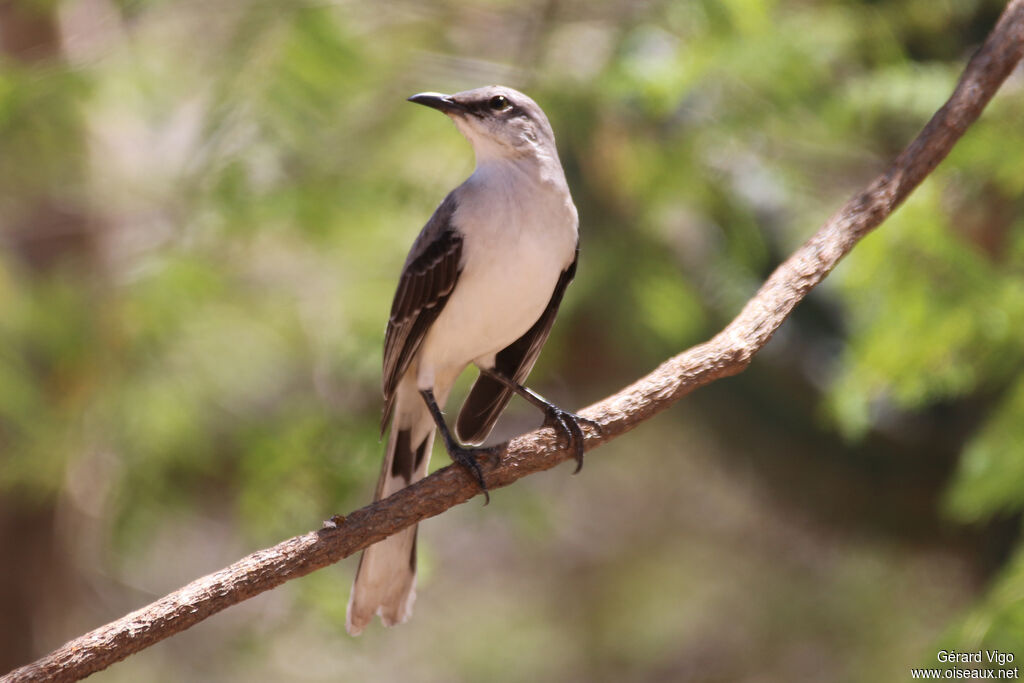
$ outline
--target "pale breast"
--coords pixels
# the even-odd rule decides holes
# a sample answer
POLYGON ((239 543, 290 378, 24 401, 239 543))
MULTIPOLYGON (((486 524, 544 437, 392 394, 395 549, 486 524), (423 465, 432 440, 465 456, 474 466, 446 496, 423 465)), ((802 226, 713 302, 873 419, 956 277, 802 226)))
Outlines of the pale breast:
POLYGON ((462 188, 453 221, 464 234, 462 271, 454 291, 425 339, 419 355, 419 385, 432 383, 434 374, 458 373, 471 362, 487 359, 519 338, 536 322, 547 306, 560 275, 573 262, 577 240, 577 216, 567 190, 551 184, 535 183, 516 175, 500 179, 492 177, 481 179, 475 175, 462 188))

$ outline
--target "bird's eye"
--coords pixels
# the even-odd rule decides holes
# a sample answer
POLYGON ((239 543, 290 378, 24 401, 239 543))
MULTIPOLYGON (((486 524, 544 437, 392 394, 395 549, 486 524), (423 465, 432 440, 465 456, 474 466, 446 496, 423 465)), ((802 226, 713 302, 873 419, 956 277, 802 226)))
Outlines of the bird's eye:
POLYGON ((489 107, 495 111, 503 111, 511 107, 507 98, 500 95, 496 95, 489 100, 489 107))

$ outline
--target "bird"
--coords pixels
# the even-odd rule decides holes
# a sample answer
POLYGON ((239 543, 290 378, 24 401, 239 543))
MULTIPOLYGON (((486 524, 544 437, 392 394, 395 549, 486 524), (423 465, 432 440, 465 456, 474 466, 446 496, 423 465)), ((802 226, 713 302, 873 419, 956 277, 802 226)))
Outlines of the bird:
MULTIPOLYGON (((402 270, 392 304, 384 342, 382 387, 384 404, 381 433, 391 424, 374 500, 379 500, 425 477, 435 432, 439 433, 452 460, 466 470, 490 500, 479 457, 500 457, 501 447, 480 448, 513 395, 518 395, 545 412, 545 421, 575 454, 578 472, 583 460, 584 425, 599 431, 599 424, 560 408, 523 386, 550 332, 565 291, 575 275, 578 256, 578 216, 559 157, 552 128, 542 109, 528 96, 509 87, 493 85, 451 94, 422 92, 407 100, 445 113, 473 147, 476 162, 472 175, 444 198, 413 243, 402 270), (462 406, 452 434, 442 412, 456 378, 472 364, 480 371, 462 406)), ((408 621, 415 597, 417 527, 413 525, 365 549, 360 559, 347 608, 346 631, 357 636, 377 614, 386 627, 408 621)))

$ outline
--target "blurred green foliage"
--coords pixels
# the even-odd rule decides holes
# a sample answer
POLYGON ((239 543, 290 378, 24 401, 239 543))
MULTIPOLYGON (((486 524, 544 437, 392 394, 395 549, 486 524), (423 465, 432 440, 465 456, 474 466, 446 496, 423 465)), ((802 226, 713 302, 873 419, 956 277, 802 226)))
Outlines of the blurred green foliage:
MULTIPOLYGON (((379 464, 379 364, 385 316, 406 248, 435 205, 473 167, 468 147, 444 119, 404 104, 408 94, 502 82, 528 91, 549 113, 582 220, 581 270, 532 382, 571 383, 572 401, 591 400, 713 333, 736 313, 778 261, 904 146, 950 93, 964 64, 999 15, 997 0, 549 2, 319 4, 306 2, 181 4, 152 1, 60 5, 63 56, 35 61, 8 50, 0 57, 0 472, 0 495, 26 507, 73 504, 95 518, 103 570, 121 578, 176 520, 195 516, 229 520, 249 548, 273 542, 366 502, 379 464)), ((987 408, 965 443, 943 507, 949 525, 981 525, 1024 509, 1024 138, 1020 73, 1016 74, 940 169, 808 301, 762 363, 782 368, 735 389, 789 407, 809 402, 800 424, 830 432, 837 453, 881 435, 904 436, 913 417, 983 401, 987 408)), ((589 680, 620 679, 668 656, 681 638, 697 640, 681 608, 634 587, 714 575, 675 545, 632 562, 609 557, 605 575, 585 577, 595 603, 576 635, 596 653, 589 680)), ((1019 548, 967 616, 952 622, 942 644, 956 649, 1024 642, 1023 564, 1019 548)), ((823 607, 821 624, 856 623, 860 651, 932 647, 916 637, 895 643, 871 630, 906 580, 855 558, 833 579, 854 598, 823 607)), ((532 654, 518 674, 559 677, 584 665, 551 643, 573 647, 544 605, 503 620, 504 602, 479 623, 488 640, 532 654)), ((307 580, 296 599, 338 629, 345 600, 343 584, 330 576, 307 580)), ((548 500, 521 496, 505 511, 533 542, 557 538, 548 500)), ((453 654, 464 679, 518 679, 492 651, 468 648, 453 654)), ((757 614, 793 621, 819 601, 784 592, 757 614)), ((621 493, 623 509, 673 503, 621 493)), ((851 654, 848 673, 818 680, 870 680, 851 654)), ((679 435, 666 429, 665 441, 639 450, 680 450, 679 435)), ((745 624, 737 631, 754 640, 774 626, 745 624)), ((57 20, 56 4, 36 3, 30 11, 57 20)), ((721 604, 699 592, 692 611, 721 604)), ((837 636, 824 650, 856 647, 837 636)))

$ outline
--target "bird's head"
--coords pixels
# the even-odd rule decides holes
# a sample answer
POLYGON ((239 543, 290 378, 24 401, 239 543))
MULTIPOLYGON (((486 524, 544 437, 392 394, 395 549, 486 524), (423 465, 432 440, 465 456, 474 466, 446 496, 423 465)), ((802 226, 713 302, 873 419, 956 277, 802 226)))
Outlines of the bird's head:
POLYGON ((478 160, 536 158, 542 160, 558 158, 552 129, 543 111, 531 98, 511 88, 494 85, 448 95, 431 92, 419 93, 407 99, 412 102, 434 108, 448 115, 473 146, 478 160))

